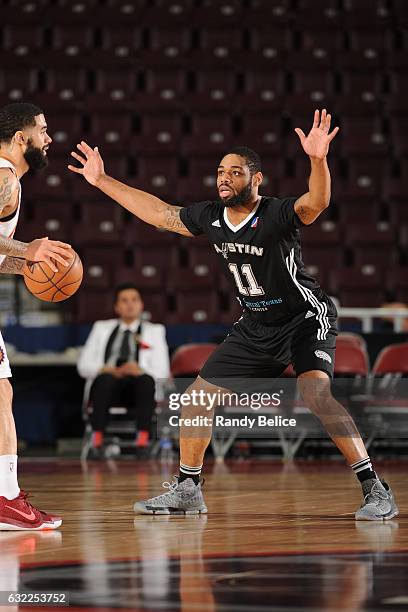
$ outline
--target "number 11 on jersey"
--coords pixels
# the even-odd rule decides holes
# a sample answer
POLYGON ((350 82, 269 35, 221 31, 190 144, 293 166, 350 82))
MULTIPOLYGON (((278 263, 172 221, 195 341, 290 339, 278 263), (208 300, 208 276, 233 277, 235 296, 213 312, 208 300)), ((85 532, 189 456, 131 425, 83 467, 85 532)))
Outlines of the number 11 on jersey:
POLYGON ((243 295, 256 296, 264 295, 265 293, 263 287, 258 284, 253 272, 252 268, 250 264, 241 264, 241 273, 246 279, 248 283, 248 288, 244 286, 239 272, 238 265, 234 263, 229 263, 228 265, 229 269, 233 275, 238 289, 239 293, 243 295))

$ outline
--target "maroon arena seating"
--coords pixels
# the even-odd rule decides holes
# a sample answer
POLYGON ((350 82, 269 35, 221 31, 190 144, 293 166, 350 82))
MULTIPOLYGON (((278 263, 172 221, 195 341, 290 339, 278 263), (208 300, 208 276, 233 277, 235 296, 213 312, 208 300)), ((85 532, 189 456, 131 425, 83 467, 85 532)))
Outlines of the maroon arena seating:
POLYGON ((259 151, 263 159, 265 179, 261 194, 299 195, 306 191, 309 167, 293 128, 309 129, 314 108, 327 105, 341 131, 332 147, 329 160, 333 178, 331 206, 314 226, 301 230, 305 264, 344 305, 375 306, 386 300, 408 300, 407 266, 408 228, 408 169, 407 120, 408 19, 405 0, 89 0, 80 3, 63 0, 2 1, 8 19, 0 25, 0 94, 4 102, 30 99, 45 109, 53 142, 49 165, 40 177, 26 176, 23 182, 24 204, 17 236, 26 241, 42 234, 71 241, 84 259, 86 270, 83 293, 77 296, 74 316, 82 321, 111 312, 111 303, 100 298, 119 280, 131 277, 147 292, 151 317, 176 321, 232 321, 241 310, 219 274, 218 259, 204 239, 186 239, 147 227, 79 178, 68 173, 69 153, 82 138, 100 147, 108 173, 169 202, 182 204, 216 198, 216 168, 226 148, 243 143, 259 151), (184 292, 183 284, 201 293, 184 292), (171 270, 181 270, 176 279, 171 270))

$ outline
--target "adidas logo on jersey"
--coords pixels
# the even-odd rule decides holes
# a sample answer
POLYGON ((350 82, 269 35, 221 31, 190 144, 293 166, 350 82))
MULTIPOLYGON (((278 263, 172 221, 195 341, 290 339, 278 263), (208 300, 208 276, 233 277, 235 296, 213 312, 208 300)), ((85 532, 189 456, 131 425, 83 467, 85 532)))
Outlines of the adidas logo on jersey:
POLYGON ((314 314, 313 312, 309 310, 309 312, 308 310, 304 318, 307 319, 311 317, 314 317, 315 316, 315 312, 314 314))
POLYGON ((220 222, 220 220, 218 219, 212 223, 212 226, 219 227, 221 227, 220 222))

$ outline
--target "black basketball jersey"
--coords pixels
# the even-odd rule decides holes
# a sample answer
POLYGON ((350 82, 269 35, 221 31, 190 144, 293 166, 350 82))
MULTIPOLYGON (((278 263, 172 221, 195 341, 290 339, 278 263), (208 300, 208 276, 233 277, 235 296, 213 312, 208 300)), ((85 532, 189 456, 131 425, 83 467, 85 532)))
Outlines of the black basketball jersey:
POLYGON ((239 225, 233 227, 227 216, 227 210, 221 201, 207 201, 193 204, 180 211, 180 218, 191 233, 195 235, 206 234, 222 265, 225 272, 235 288, 239 302, 252 318, 268 324, 280 324, 303 310, 307 313, 309 309, 321 313, 325 306, 321 304, 321 300, 325 301, 325 295, 314 278, 307 273, 301 257, 300 234, 299 229, 303 224, 294 210, 295 197, 279 198, 262 196, 253 210, 239 225))

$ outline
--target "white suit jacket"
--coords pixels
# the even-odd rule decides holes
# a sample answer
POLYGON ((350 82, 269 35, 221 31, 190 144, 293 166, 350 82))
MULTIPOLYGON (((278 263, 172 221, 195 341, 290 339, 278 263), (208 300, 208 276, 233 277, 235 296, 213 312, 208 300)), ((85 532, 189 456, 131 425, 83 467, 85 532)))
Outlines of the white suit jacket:
MULTIPOLYGON (((165 327, 160 324, 154 324, 146 321, 142 321, 141 330, 141 340, 151 347, 149 348, 139 348, 139 355, 138 362, 141 368, 155 379, 156 383, 156 387, 162 387, 162 384, 157 385, 158 382, 162 383, 168 379, 170 375, 169 356, 168 346, 166 340, 166 336, 165 327)), ((109 319, 95 322, 84 346, 81 352, 77 367, 80 376, 86 379, 90 382, 96 377, 105 364, 105 352, 108 341, 115 327, 120 323, 119 319, 109 319)))

